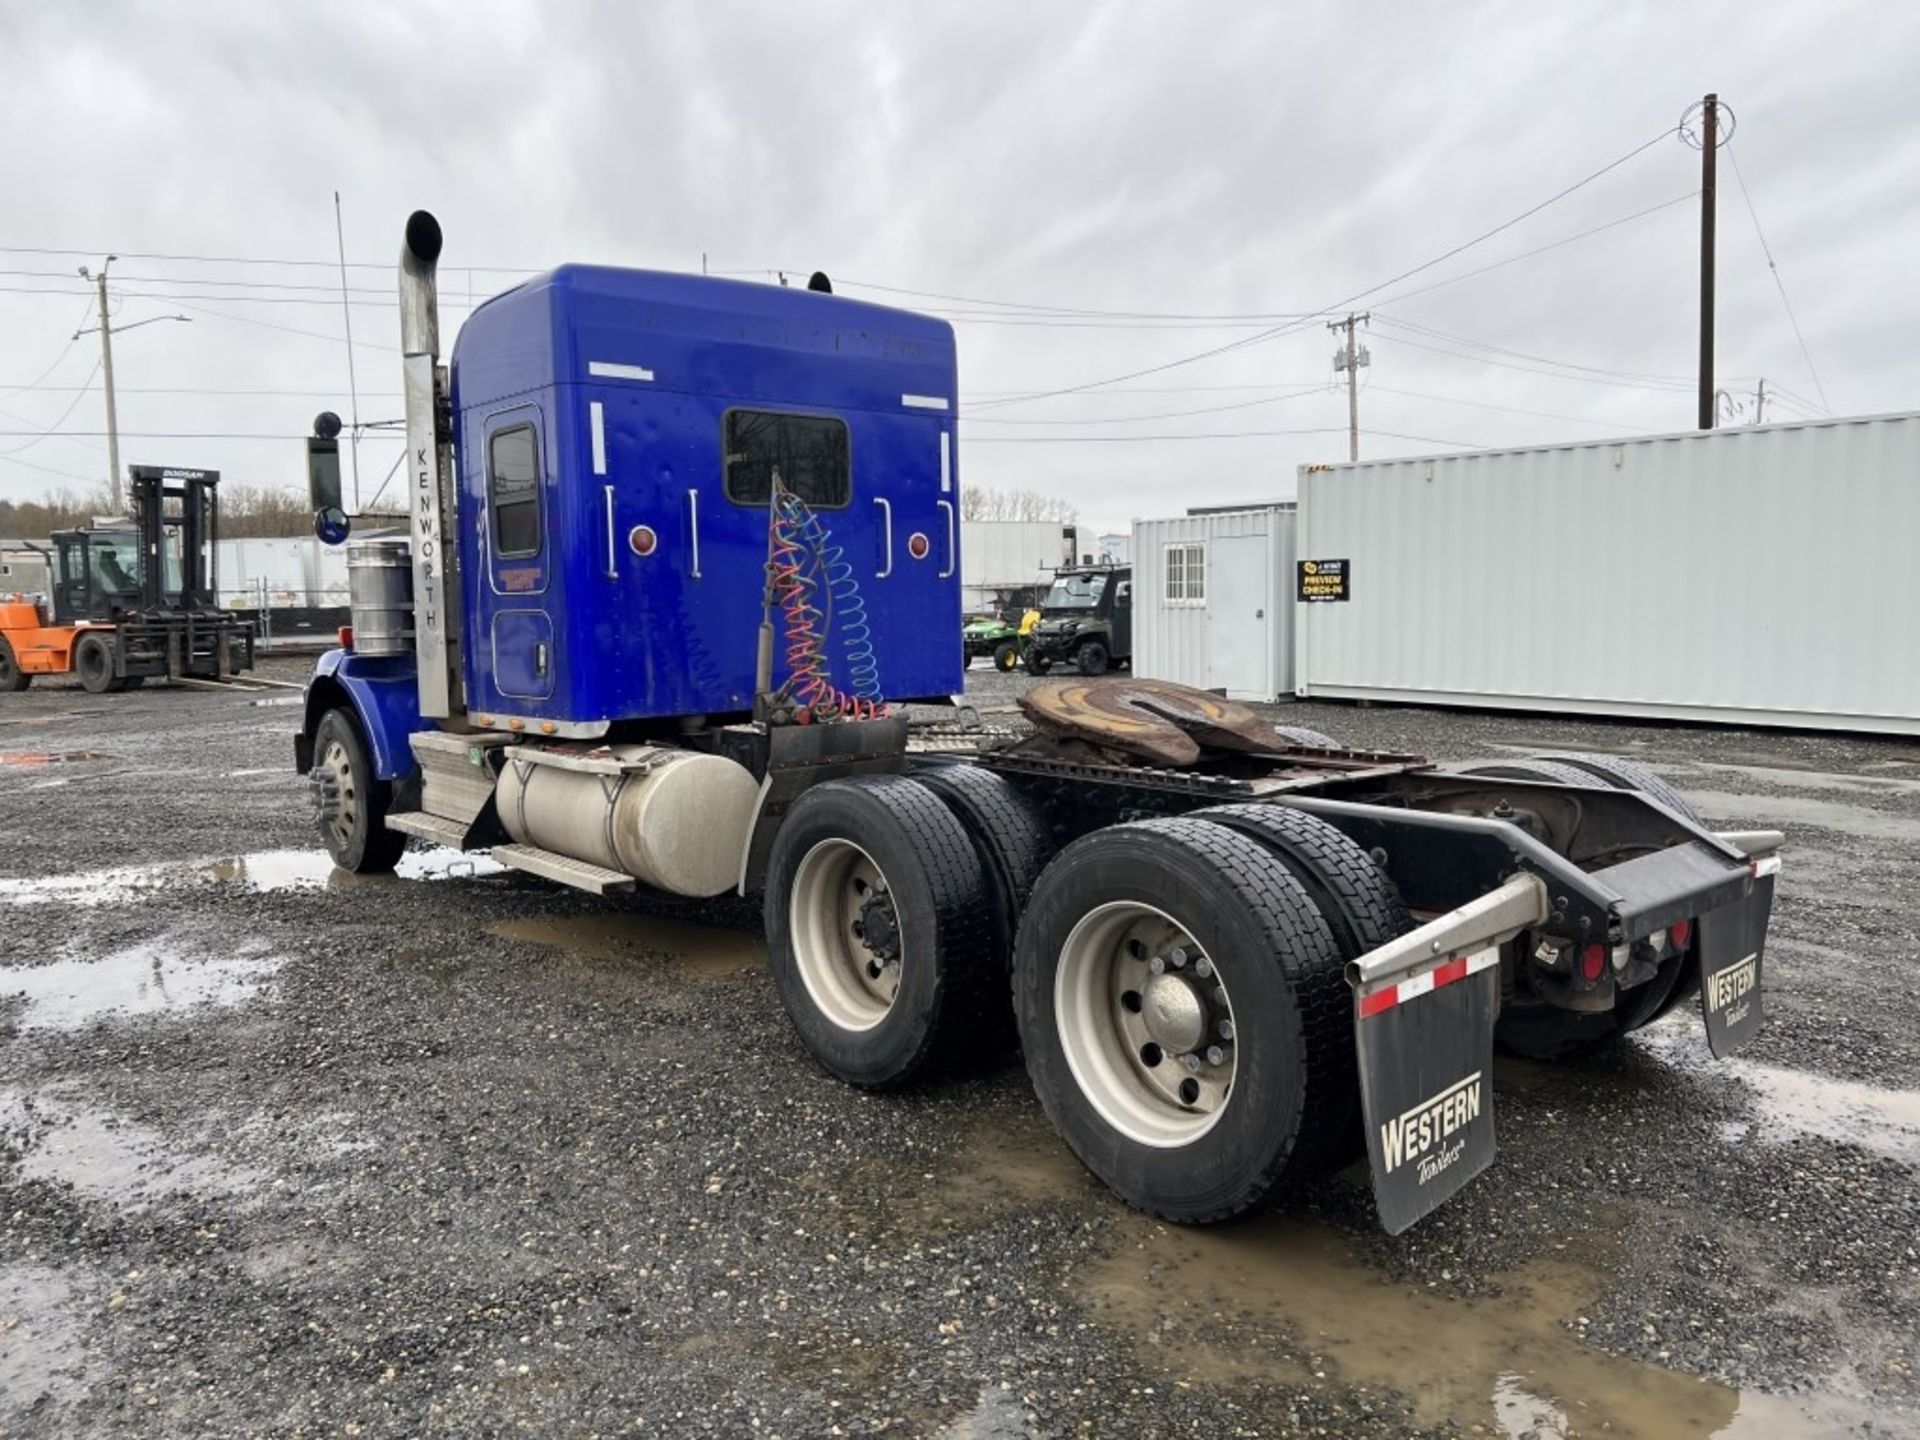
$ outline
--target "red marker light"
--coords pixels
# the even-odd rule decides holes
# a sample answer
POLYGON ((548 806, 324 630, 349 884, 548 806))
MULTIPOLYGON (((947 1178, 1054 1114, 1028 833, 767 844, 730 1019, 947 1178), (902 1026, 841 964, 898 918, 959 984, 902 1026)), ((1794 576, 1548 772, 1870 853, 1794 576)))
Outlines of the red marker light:
POLYGON ((1598 943, 1593 943, 1586 946, 1582 952, 1581 962, 1584 978, 1590 982, 1598 981, 1605 972, 1607 965, 1607 954, 1606 947, 1598 943))
POLYGON ((628 538, 629 547, 636 556, 644 557, 650 555, 657 547, 657 535, 651 527, 644 525, 637 525, 630 530, 628 538))
POLYGON ((1692 920, 1681 920, 1673 923, 1669 928, 1669 937, 1676 950, 1685 951, 1691 936, 1692 920))
POLYGON ((922 560, 926 558, 930 550, 930 543, 927 536, 923 533, 915 532, 909 537, 907 549, 914 560, 922 560))
POLYGON ((354 633, 351 625, 338 627, 337 640, 340 648, 352 650, 354 642, 354 633))

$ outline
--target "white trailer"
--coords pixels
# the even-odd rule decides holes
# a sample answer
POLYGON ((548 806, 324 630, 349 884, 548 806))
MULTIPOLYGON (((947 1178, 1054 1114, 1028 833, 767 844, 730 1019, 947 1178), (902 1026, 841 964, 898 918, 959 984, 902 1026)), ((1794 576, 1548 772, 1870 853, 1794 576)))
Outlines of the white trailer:
POLYGON ((1920 414, 1895 414, 1301 469, 1298 571, 1312 563, 1315 599, 1294 607, 1296 693, 1305 696, 1920 734, 1920 651, 1907 634, 1920 610, 1920 572, 1909 552, 1920 525, 1920 414))

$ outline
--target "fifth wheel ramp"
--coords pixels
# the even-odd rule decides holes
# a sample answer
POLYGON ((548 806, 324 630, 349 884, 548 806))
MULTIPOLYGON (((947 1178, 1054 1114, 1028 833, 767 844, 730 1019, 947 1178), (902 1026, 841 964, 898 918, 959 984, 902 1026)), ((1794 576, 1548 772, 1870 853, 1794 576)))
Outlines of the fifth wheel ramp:
POLYGON ((1201 690, 1155 679, 1061 679, 1038 682, 1018 698, 1019 707, 1040 731, 1123 751, 1158 764, 1177 767, 1195 764, 1206 749, 1255 754, 1284 754, 1294 748, 1250 707, 1201 690))

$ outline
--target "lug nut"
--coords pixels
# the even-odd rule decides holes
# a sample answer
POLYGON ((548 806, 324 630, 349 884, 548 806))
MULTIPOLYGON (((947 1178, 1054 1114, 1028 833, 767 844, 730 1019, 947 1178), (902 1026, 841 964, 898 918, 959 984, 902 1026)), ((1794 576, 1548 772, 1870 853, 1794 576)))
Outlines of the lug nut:
POLYGON ((1206 1052, 1206 1060, 1208 1064, 1216 1067, 1222 1065, 1226 1059, 1226 1052, 1220 1045, 1209 1046, 1206 1052))
POLYGON ((1164 974, 1167 968, 1165 958, 1158 956, 1153 956, 1148 961, 1148 967, 1151 974, 1157 976, 1164 974))
POLYGON ((1234 1038, 1234 1024, 1229 1018, 1219 1021, 1216 1028, 1221 1040, 1230 1041, 1234 1038))
POLYGON ((1170 953, 1168 958, 1172 967, 1176 969, 1183 968, 1188 962, 1188 952, 1182 947, 1175 947, 1170 953))
POLYGON ((1201 1067, 1201 1058, 1197 1053, 1189 1052, 1181 1056, 1180 1063, 1191 1073, 1197 1073, 1201 1067))
POLYGON ((1202 955, 1195 963, 1195 974, 1202 979, 1210 978, 1213 973, 1212 962, 1202 955))

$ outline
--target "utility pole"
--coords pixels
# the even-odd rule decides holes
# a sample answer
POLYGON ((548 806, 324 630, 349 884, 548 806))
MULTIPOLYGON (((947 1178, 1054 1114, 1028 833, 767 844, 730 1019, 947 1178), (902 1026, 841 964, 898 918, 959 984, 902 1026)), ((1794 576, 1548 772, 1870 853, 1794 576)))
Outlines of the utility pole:
POLYGON ((1348 382, 1350 461, 1359 460, 1358 368, 1371 362, 1366 350, 1356 346, 1356 325, 1370 323, 1370 314, 1350 314, 1342 321, 1329 322, 1326 328, 1335 333, 1345 331, 1345 344, 1343 350, 1335 354, 1335 371, 1346 370, 1348 382))
MULTIPOLYGON (((105 395, 109 458, 109 490, 111 511, 117 516, 122 512, 123 502, 112 344, 115 328, 110 324, 107 282, 108 269, 117 256, 107 255, 96 277, 85 264, 77 268, 81 278, 96 281, 98 301, 98 330, 101 336, 102 352, 101 368, 105 395)), ((122 331, 161 320, 190 322, 191 317, 176 314, 154 317, 118 327, 122 331)), ((73 337, 76 341, 89 332, 83 329, 75 332, 73 337)))
POLYGON ((123 507, 116 401, 107 290, 108 268, 117 256, 107 255, 97 276, 98 320, 102 350, 102 370, 105 395, 108 438, 110 513, 119 517, 123 507))
POLYGON ((1714 365, 1716 167, 1719 104, 1717 94, 1710 92, 1704 98, 1702 110, 1702 171, 1700 245, 1700 342, 1698 388, 1698 425, 1702 430, 1714 429, 1716 417, 1714 365))

